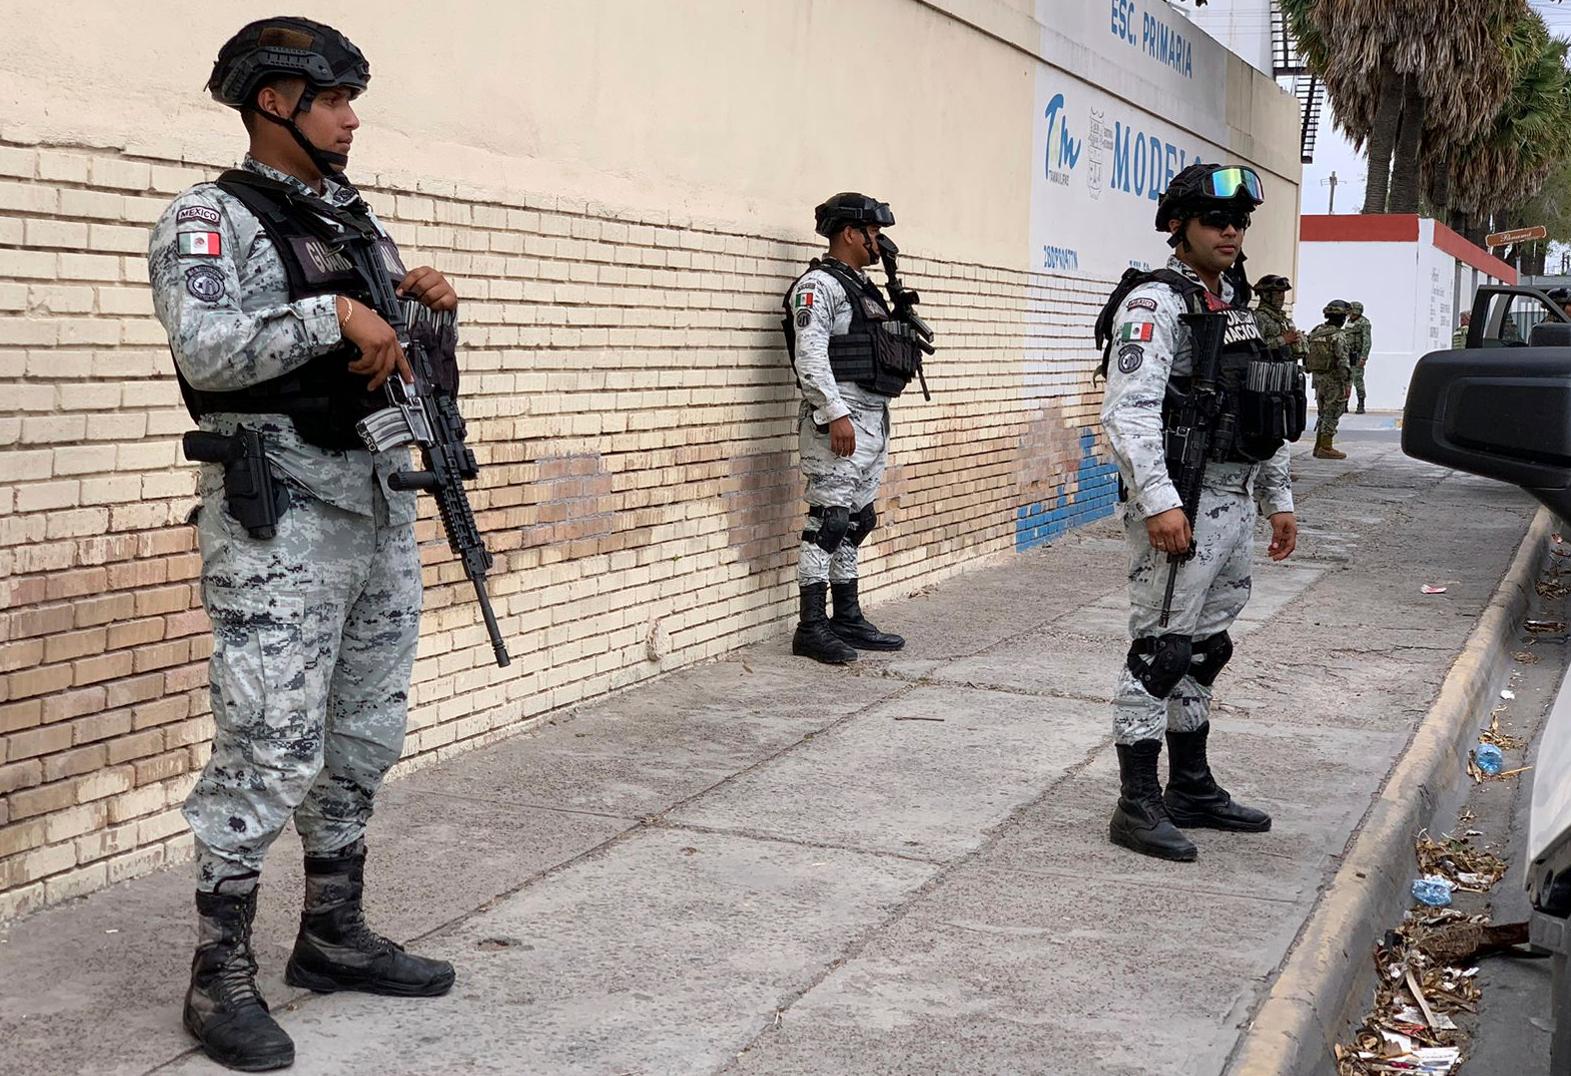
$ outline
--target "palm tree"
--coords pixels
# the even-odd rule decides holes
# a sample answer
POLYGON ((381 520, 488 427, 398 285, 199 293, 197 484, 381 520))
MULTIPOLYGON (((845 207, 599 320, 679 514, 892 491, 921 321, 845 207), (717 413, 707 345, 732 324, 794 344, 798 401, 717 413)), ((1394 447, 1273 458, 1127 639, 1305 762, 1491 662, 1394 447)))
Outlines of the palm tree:
MULTIPOLYGON (((1477 153, 1504 112, 1513 107, 1513 102, 1531 92, 1534 77, 1542 79, 1543 72, 1534 75, 1533 66, 1547 59, 1545 52, 1552 40, 1542 19, 1536 13, 1530 12, 1508 26, 1501 50, 1502 66, 1511 79, 1511 90, 1491 121, 1490 128, 1479 132, 1472 140, 1459 140, 1443 125, 1431 131, 1425 141, 1422 164, 1423 182, 1430 203, 1439 215, 1448 215, 1453 228, 1465 234, 1483 233, 1483 226, 1472 219, 1478 212, 1477 185, 1460 192, 1455 186, 1462 156, 1477 153)), ((1472 171, 1476 182, 1476 161, 1472 171)))
POLYGON ((1500 57, 1506 31, 1515 19, 1529 12, 1525 0, 1283 0, 1283 7, 1308 64, 1324 80, 1340 125, 1359 148, 1368 147, 1369 166, 1365 213, 1416 212, 1418 205, 1421 154, 1427 131, 1443 124, 1448 139, 1470 140, 1489 122, 1509 89, 1512 80, 1500 57))
POLYGON ((1490 125, 1476 137, 1454 148, 1447 163, 1449 206, 1477 221, 1503 217, 1507 210, 1532 200, 1557 166, 1571 156, 1571 73, 1566 66, 1568 43, 1552 37, 1542 19, 1535 14, 1513 29, 1513 37, 1520 48, 1518 70, 1510 94, 1492 118, 1490 125))

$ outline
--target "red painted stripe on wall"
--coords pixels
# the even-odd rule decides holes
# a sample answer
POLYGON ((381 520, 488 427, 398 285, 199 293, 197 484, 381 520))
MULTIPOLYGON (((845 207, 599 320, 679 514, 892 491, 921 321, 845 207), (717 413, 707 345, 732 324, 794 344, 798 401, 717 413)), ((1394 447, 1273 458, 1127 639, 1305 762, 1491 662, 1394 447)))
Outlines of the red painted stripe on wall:
POLYGON ((1360 214, 1307 214, 1300 217, 1300 239, 1304 242, 1416 242, 1419 236, 1419 217, 1415 214, 1364 215, 1360 214))
POLYGON ((1439 221, 1435 221, 1434 246, 1465 263, 1510 285, 1518 283, 1518 272, 1508 264, 1469 241, 1439 221))

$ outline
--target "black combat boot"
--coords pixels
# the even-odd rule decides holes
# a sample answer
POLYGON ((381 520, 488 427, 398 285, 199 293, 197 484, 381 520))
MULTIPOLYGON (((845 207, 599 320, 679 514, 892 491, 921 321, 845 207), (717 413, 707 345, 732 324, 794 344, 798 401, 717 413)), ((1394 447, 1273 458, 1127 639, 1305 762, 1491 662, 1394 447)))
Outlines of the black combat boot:
POLYGON ((828 588, 828 583, 816 583, 800 587, 800 605, 799 622, 792 641, 792 654, 806 656, 826 664, 846 664, 856 661, 856 651, 833 631, 825 614, 825 605, 828 588))
POLYGON ((256 907, 256 889, 244 895, 196 892, 196 903, 199 916, 199 936, 182 1022, 211 1059, 229 1068, 249 1072, 267 1071, 292 1066, 295 1054, 291 1038, 272 1017, 256 985, 257 963, 251 948, 251 929, 256 907))
POLYGON ((1271 828, 1271 818, 1265 812, 1236 803, 1227 791, 1217 784, 1208 765, 1206 747, 1210 725, 1207 721, 1191 732, 1167 732, 1170 755, 1170 780, 1163 798, 1169 814, 1176 824, 1187 827, 1201 827, 1243 832, 1265 832, 1271 828))
POLYGON ((323 857, 305 857, 306 895, 300 930, 284 975, 287 983, 322 993, 350 990, 393 996, 424 997, 445 994, 453 985, 455 974, 451 963, 407 954, 401 946, 371 930, 365 921, 362 907, 365 846, 359 841, 338 852, 323 857))
POLYGON ((906 640, 900 635, 882 632, 865 618, 859 605, 858 580, 832 582, 833 610, 830 627, 836 636, 857 649, 881 651, 897 651, 903 649, 906 640))
POLYGON ((1175 826, 1168 816, 1157 774, 1161 743, 1154 740, 1143 740, 1131 745, 1116 745, 1120 767, 1121 795, 1110 824, 1110 838, 1112 842, 1142 854, 1164 859, 1187 862, 1197 859, 1197 848, 1175 826))

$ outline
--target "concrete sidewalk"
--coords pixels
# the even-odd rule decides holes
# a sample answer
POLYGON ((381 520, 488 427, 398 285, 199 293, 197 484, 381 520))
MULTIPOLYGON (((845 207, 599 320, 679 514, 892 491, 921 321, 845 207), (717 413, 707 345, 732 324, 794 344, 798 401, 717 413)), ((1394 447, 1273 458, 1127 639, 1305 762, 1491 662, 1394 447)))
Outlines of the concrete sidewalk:
MULTIPOLYGON (((448 998, 422 1001, 295 994, 280 982, 299 902, 298 844, 283 841, 269 862, 257 934, 267 993, 298 1045, 297 1071, 316 1073, 1021 1073, 1203 1076, 1219 1072, 1354 830, 1516 550, 1535 506, 1515 490, 1407 461, 1394 445, 1360 443, 1346 464, 1297 457, 1302 552, 1286 565, 1261 564, 1234 660, 1219 684, 1213 760, 1239 798, 1271 808, 1277 824, 1266 836, 1197 833, 1198 864, 1159 864, 1108 846, 1105 827, 1117 786, 1106 698, 1123 651, 1123 551, 1111 521, 875 612, 880 624, 909 636, 906 652, 837 672, 790 658, 786 637, 587 707, 542 729, 390 784, 371 834, 372 921, 459 966, 459 983, 448 998), (1444 596, 1421 595, 1422 583, 1447 584, 1444 596)), ((220 1071, 190 1051, 178 1014, 194 935, 187 869, 137 880, 13 924, 0 938, 0 1073, 220 1071)))

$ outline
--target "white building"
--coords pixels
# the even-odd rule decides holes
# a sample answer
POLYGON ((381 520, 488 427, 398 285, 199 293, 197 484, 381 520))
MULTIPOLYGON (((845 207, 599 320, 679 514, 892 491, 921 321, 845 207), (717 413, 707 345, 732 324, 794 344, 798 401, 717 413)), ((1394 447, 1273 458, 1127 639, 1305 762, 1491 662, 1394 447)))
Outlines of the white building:
POLYGON ((1373 327, 1372 351, 1366 371, 1367 407, 1379 410, 1401 409, 1417 358, 1431 351, 1449 348, 1461 312, 1468 309, 1477 285, 1496 282, 1517 283, 1516 271, 1438 221, 1413 215, 1394 214, 1378 215, 1339 214, 1301 216, 1299 275, 1290 294, 1296 324, 1305 332, 1319 322, 1324 305, 1334 298, 1362 302, 1373 327))

